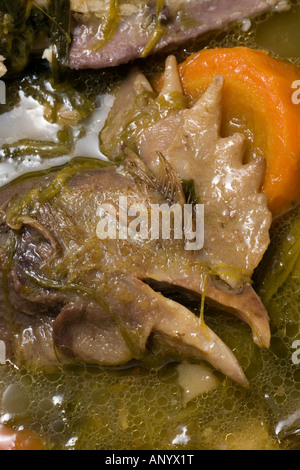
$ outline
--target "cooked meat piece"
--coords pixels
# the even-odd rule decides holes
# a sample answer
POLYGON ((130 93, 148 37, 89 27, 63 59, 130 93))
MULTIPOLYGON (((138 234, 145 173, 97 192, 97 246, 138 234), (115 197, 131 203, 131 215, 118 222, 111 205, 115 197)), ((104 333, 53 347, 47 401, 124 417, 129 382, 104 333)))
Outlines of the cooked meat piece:
MULTIPOLYGON (((266 311, 250 285, 253 272, 261 260, 269 244, 269 230, 272 220, 266 196, 260 190, 265 164, 263 157, 248 163, 243 163, 244 151, 244 136, 237 134, 226 139, 220 138, 221 114, 221 104, 223 85, 223 77, 216 77, 204 95, 190 108, 177 106, 180 101, 178 97, 182 92, 175 57, 169 56, 166 62, 166 72, 160 95, 154 99, 149 93, 149 83, 142 79, 137 70, 124 83, 119 90, 106 124, 100 136, 101 147, 108 157, 114 159, 126 145, 133 147, 157 179, 162 179, 161 154, 183 181, 193 180, 195 192, 199 202, 204 203, 205 219, 204 248, 194 254, 193 262, 209 269, 210 275, 207 280, 205 291, 207 299, 222 305, 225 310, 232 311, 252 327, 254 339, 261 346, 269 346, 270 336, 266 311), (119 106, 119 96, 124 98, 126 89, 126 113, 122 115, 119 106), (144 92, 136 83, 145 85, 144 92), (160 116, 156 111, 159 106, 160 116)), ((199 287, 199 280, 193 281, 193 274, 191 270, 187 279, 180 284, 192 290, 203 292, 205 286, 199 287)), ((167 279, 168 273, 164 271, 162 275, 154 271, 150 277, 161 282, 167 279)))
POLYGON ((260 14, 274 7, 281 0, 193 0, 188 2, 180 0, 168 0, 164 2, 132 1, 121 1, 119 7, 112 8, 115 2, 111 2, 109 9, 106 2, 89 0, 85 1, 72 0, 71 5, 75 23, 69 57, 69 65, 74 68, 101 68, 119 65, 148 54, 168 50, 174 50, 180 45, 210 31, 226 29, 229 25, 260 14))
POLYGON ((124 364, 133 359, 146 361, 153 357, 151 350, 157 341, 151 342, 152 335, 159 339, 159 349, 165 344, 168 351, 172 350, 172 358, 191 358, 195 360, 206 360, 216 368, 242 385, 247 385, 247 380, 232 352, 199 318, 186 308, 155 291, 143 281, 151 278, 154 273, 168 272, 166 282, 181 285, 188 282, 189 272, 201 295, 204 280, 202 268, 193 265, 193 252, 185 250, 185 240, 171 238, 167 240, 133 238, 100 240, 97 228, 99 224, 99 208, 108 203, 115 207, 122 221, 121 197, 127 196, 128 204, 142 203, 149 209, 151 204, 161 204, 170 200, 182 201, 182 192, 167 163, 164 183, 154 178, 139 158, 129 154, 127 159, 120 165, 99 168, 100 162, 96 161, 70 165, 60 172, 41 180, 33 179, 1 192, 2 218, 1 232, 8 237, 5 246, 1 249, 4 302, 1 307, 1 317, 12 327, 9 345, 13 350, 15 360, 38 366, 75 361, 108 365, 124 364))
MULTIPOLYGON (((250 277, 260 261, 269 244, 269 230, 271 222, 271 214, 268 209, 267 198, 260 190, 266 163, 262 157, 244 165, 243 160, 245 152, 245 137, 239 133, 224 139, 220 139, 221 115, 221 105, 223 86, 223 77, 216 77, 207 91, 191 108, 179 112, 149 127, 138 139, 138 148, 140 156, 156 175, 157 160, 152 156, 161 152, 182 180, 194 179, 196 194, 205 207, 205 245, 198 260, 214 269, 216 274, 233 288, 237 288, 239 284, 239 274, 246 274, 250 277)), ((167 59, 169 66, 173 63, 175 74, 177 69, 174 56, 167 59)), ((161 93, 170 93, 170 87, 166 84, 161 93)), ((165 82, 170 83, 168 75, 165 82)))
MULTIPOLYGON (((133 359, 148 362, 165 353, 169 358, 203 360, 242 385, 247 385, 247 380, 232 352, 205 324, 202 313, 199 317, 182 305, 166 298, 150 286, 155 283, 185 290, 237 316, 250 325, 254 340, 260 347, 268 347, 270 340, 269 317, 263 305, 251 286, 251 275, 269 243, 268 232, 271 220, 266 198, 259 190, 264 166, 262 161, 243 164, 243 137, 239 134, 226 139, 220 138, 221 101, 223 80, 218 76, 196 104, 189 108, 183 97, 175 57, 167 58, 165 75, 161 94, 157 96, 144 76, 136 70, 120 89, 100 139, 109 157, 120 161, 106 164, 98 160, 73 161, 59 172, 18 182, 0 192, 0 254, 2 263, 0 305, 1 318, 0 339, 5 342, 15 361, 39 366, 74 361, 112 365, 126 364, 133 359), (205 207, 205 242, 203 247, 187 249, 189 241, 183 236, 179 237, 169 215, 170 227, 169 236, 152 236, 152 209, 159 207, 176 207, 183 211, 187 196, 181 183, 193 179, 195 194, 205 207)), ((190 227, 197 223, 197 205, 190 227)))

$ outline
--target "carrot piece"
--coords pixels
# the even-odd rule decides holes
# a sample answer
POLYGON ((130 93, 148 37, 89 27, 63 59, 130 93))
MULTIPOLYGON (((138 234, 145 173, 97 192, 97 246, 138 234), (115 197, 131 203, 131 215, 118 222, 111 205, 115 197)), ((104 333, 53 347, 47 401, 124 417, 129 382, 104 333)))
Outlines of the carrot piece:
POLYGON ((44 449, 42 441, 38 436, 31 432, 27 430, 22 430, 16 431, 8 427, 0 425, 0 450, 25 450, 34 451, 32 450, 40 451, 44 449))
POLYGON ((248 138, 248 152, 262 152, 267 162, 267 166, 262 190, 268 195, 270 209, 274 216, 278 215, 300 201, 300 104, 294 104, 295 82, 300 80, 300 69, 289 63, 272 58, 267 52, 243 47, 224 49, 220 48, 204 50, 191 56, 179 66, 179 70, 185 92, 192 101, 205 91, 215 75, 222 75, 225 79, 223 102, 223 114, 222 135, 226 136, 236 131, 245 133, 248 138))

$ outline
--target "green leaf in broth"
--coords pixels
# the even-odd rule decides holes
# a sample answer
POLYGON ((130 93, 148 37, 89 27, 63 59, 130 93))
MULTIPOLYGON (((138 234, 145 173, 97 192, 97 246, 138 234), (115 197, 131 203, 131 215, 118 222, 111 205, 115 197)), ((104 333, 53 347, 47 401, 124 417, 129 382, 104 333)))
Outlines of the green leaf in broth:
POLYGON ((53 45, 52 64, 52 70, 53 78, 55 83, 60 83, 64 78, 66 68, 65 65, 68 59, 69 49, 71 43, 70 26, 71 19, 70 0, 50 0, 49 15, 51 27, 50 28, 50 34, 51 44, 53 45))
POLYGON ((70 151, 70 147, 62 143, 58 143, 50 141, 37 140, 27 139, 22 139, 12 144, 4 144, 0 152, 1 156, 3 159, 24 157, 38 155, 42 159, 48 158, 46 159, 56 158, 60 156, 68 155, 70 151))
POLYGON ((0 53, 6 60, 5 64, 8 68, 9 73, 15 74, 20 72, 27 66, 34 42, 37 36, 42 32, 47 34, 48 28, 48 24, 42 13, 32 1, 26 0, 13 1, 5 0, 0 0, 0 53))
POLYGON ((96 40, 96 44, 93 48, 93 50, 97 51, 107 43, 112 37, 115 31, 119 21, 120 5, 119 0, 108 0, 107 5, 107 11, 104 18, 99 27, 96 40))
POLYGON ((161 15, 163 11, 164 5, 164 0, 157 0, 156 3, 156 10, 152 28, 148 41, 141 54, 141 58, 144 58, 148 56, 164 33, 164 28, 161 21, 161 15))
POLYGON ((278 221, 276 224, 277 229, 273 227, 273 235, 270 247, 260 268, 259 294, 267 308, 272 298, 284 284, 297 266, 296 272, 299 272, 300 238, 300 216, 299 209, 296 209, 294 213, 287 216, 285 221, 278 221))

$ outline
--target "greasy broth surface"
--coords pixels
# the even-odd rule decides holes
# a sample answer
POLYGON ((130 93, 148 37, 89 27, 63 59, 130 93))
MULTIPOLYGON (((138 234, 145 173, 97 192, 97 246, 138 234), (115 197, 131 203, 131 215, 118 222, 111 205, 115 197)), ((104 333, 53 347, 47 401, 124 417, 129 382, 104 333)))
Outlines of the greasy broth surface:
MULTIPOLYGON (((222 313, 206 310, 205 317, 207 324, 232 348, 251 382, 251 390, 245 390, 221 376, 219 387, 184 404, 183 391, 178 383, 177 364, 170 364, 157 371, 148 371, 138 367, 125 370, 105 370, 95 367, 77 366, 33 373, 25 369, 18 369, 8 362, 0 367, 0 422, 9 426, 23 426, 36 432, 43 438, 47 449, 267 449, 281 449, 300 448, 300 440, 297 436, 297 418, 300 414, 300 365, 292 364, 293 342, 299 338, 300 276, 293 275, 293 280, 276 300, 279 311, 283 312, 284 321, 277 323, 270 312, 273 337, 270 350, 261 352, 253 343, 250 330, 246 325, 222 313)), ((229 46, 241 45, 267 48, 273 55, 289 59, 300 66, 300 36, 297 27, 300 23, 300 2, 295 0, 293 10, 271 18, 266 15, 254 23, 248 32, 242 32, 240 27, 234 27, 227 34, 223 33, 200 41, 195 46, 184 49, 177 54, 179 60, 202 47, 229 46)), ((150 58, 145 63, 145 71, 151 74, 161 67, 162 61, 150 58)), ((98 72, 102 82, 111 82, 113 78, 110 72, 98 72)), ((97 74, 93 73, 93 77, 85 81, 85 90, 88 94, 97 74)), ((282 237, 289 233, 289 218, 284 226, 278 229, 282 237)), ((88 76, 84 72, 78 80, 88 76)))

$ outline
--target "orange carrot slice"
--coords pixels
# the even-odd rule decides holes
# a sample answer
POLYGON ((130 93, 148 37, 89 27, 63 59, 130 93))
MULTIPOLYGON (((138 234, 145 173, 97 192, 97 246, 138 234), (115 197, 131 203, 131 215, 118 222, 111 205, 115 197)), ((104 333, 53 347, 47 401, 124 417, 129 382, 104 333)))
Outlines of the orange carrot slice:
POLYGON ((12 429, 5 426, 0 425, 0 451, 3 450, 38 450, 36 451, 45 450, 41 439, 31 431, 25 430, 16 431, 12 429))
POLYGON ((300 69, 289 63, 272 58, 267 52, 241 47, 224 49, 220 48, 204 50, 191 56, 179 66, 180 73, 184 89, 190 99, 194 100, 205 91, 212 79, 217 75, 222 75, 225 79, 223 103, 223 115, 222 134, 226 136, 235 132, 244 132, 248 139, 248 152, 262 152, 267 162, 266 172, 262 188, 268 197, 270 210, 276 216, 300 201, 300 106, 295 99, 296 87, 300 88, 300 69))

